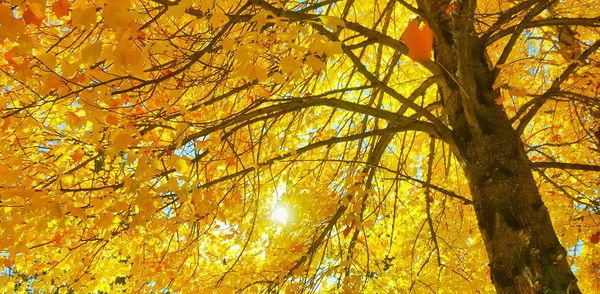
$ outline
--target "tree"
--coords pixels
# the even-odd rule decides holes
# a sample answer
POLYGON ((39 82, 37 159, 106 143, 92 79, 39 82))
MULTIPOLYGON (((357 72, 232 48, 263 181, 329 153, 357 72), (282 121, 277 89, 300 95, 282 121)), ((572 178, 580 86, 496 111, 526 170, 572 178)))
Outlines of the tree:
POLYGON ((298 1, 278 0, 131 0, 127 1, 87 0, 13 0, 0 2, 1 131, 5 143, 0 148, 0 257, 4 264, 0 284, 4 292, 28 289, 64 292, 162 291, 193 292, 216 289, 220 291, 353 292, 452 292, 470 290, 504 293, 580 293, 580 289, 600 290, 599 228, 600 114, 599 5, 598 1, 348 0, 298 1))

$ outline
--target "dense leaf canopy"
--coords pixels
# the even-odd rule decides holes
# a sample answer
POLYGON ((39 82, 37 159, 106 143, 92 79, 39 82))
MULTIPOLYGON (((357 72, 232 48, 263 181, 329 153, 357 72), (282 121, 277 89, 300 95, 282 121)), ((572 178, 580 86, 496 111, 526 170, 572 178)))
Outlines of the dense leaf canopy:
MULTIPOLYGON (((223 292, 281 290, 289 292, 428 292, 493 291, 486 253, 474 213, 469 188, 438 91, 441 74, 456 75, 432 59, 445 53, 431 50, 440 24, 430 23, 414 1, 390 0, 122 0, 0 0, 0 7, 0 185, 0 292, 29 289, 64 292, 169 291, 188 293, 216 289, 223 292)), ((599 2, 594 0, 538 1, 481 0, 468 20, 477 28, 475 32, 450 31, 447 38, 474 33, 485 43, 487 62, 497 76, 492 87, 498 94, 494 102, 506 112, 523 142, 537 184, 582 291, 600 291, 600 107, 599 2)), ((463 1, 447 2, 440 12, 457 18, 463 1)))

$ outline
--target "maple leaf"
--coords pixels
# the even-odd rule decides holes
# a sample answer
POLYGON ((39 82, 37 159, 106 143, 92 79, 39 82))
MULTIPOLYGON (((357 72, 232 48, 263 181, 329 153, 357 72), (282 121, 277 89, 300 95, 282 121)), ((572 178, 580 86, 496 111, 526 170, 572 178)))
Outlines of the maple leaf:
POLYGON ((77 149, 70 154, 71 159, 76 162, 80 162, 85 154, 81 149, 77 149))
POLYGON ((58 0, 52 4, 52 9, 54 13, 57 18, 60 18, 64 16, 68 16, 69 14, 69 4, 68 0, 58 0))
POLYGON ((289 55, 284 57, 280 60, 280 67, 282 72, 288 74, 288 75, 292 74, 298 70, 301 63, 293 56, 289 55))
POLYGON ((408 48, 407 56, 413 60, 418 62, 427 60, 431 59, 433 42, 433 35, 431 30, 426 22, 422 26, 422 28, 418 28, 421 22, 417 20, 410 20, 408 25, 401 37, 401 39, 405 44, 408 48))
POLYGON ((44 21, 45 16, 37 10, 31 7, 29 7, 24 11, 23 15, 23 19, 26 24, 32 24, 39 27, 43 24, 43 19, 44 21))
POLYGON ((106 123, 107 123, 114 126, 118 126, 120 121, 118 117, 112 114, 109 114, 105 119, 106 123))
POLYGON ((71 175, 68 174, 61 177, 60 180, 63 185, 68 186, 72 184, 75 180, 75 178, 71 175))
POLYGON ((87 45, 81 49, 81 60, 83 63, 92 64, 96 62, 100 58, 102 51, 102 43, 100 42, 95 42, 87 45))
POLYGON ((312 55, 306 57, 306 63, 316 72, 317 72, 325 68, 326 65, 325 64, 322 60, 312 55))
POLYGON ((592 244, 598 244, 600 240, 600 231, 596 232, 590 236, 589 241, 592 244))
POLYGON ((115 150, 116 151, 121 151, 126 149, 126 147, 133 143, 133 138, 131 133, 125 130, 123 130, 117 134, 114 139, 112 146, 115 150))
POLYGON ((96 23, 97 14, 96 11, 96 7, 93 5, 88 3, 88 4, 75 8, 71 11, 71 15, 72 25, 75 26, 90 27, 96 23))
POLYGON ((341 19, 339 17, 331 16, 320 16, 319 18, 324 25, 329 28, 334 30, 334 31, 340 28, 344 28, 345 26, 345 22, 341 19))
POLYGON ((17 19, 10 8, 5 6, 0 6, 0 38, 7 38, 11 40, 16 40, 19 35, 25 32, 25 22, 21 19, 17 19))
POLYGON ((210 19, 210 24, 215 27, 221 26, 222 25, 228 21, 228 16, 221 11, 219 10, 215 10, 212 15, 210 19))

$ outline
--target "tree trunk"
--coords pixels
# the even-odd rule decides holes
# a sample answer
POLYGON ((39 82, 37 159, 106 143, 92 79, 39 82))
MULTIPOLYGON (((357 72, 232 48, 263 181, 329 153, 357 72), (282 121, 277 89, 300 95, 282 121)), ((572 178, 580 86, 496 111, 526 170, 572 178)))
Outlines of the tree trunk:
POLYGON ((496 74, 488 63, 484 44, 475 31, 472 20, 477 1, 462 1, 452 17, 443 11, 451 2, 447 0, 428 1, 418 0, 419 7, 425 11, 436 37, 434 47, 435 61, 441 68, 441 80, 438 84, 447 120, 452 129, 454 139, 470 188, 478 223, 490 263, 492 281, 498 293, 581 293, 577 285, 577 280, 571 271, 566 258, 566 252, 559 242, 550 219, 549 213, 542 200, 533 177, 529 162, 518 134, 512 126, 501 105, 497 105, 495 100, 500 94, 492 88, 496 74))
POLYGON ((465 164, 464 169, 468 179, 480 230, 485 244, 490 263, 492 280, 498 293, 580 293, 576 283, 576 278, 572 273, 567 262, 565 249, 561 246, 554 230, 547 210, 540 196, 520 140, 511 126, 507 116, 496 106, 488 112, 486 120, 494 123, 484 135, 477 137, 460 147, 465 164))
MULTIPOLYGON (((490 262, 492 280, 498 293, 580 293, 575 278, 567 262, 565 249, 561 246, 552 225, 548 211, 542 200, 533 177, 529 162, 520 139, 500 105, 496 105, 493 101, 497 94, 492 89, 489 80, 491 73, 480 64, 467 73, 459 73, 460 86, 446 93, 445 103, 450 105, 449 123, 452 127, 463 165, 469 184, 479 225, 490 262)), ((470 62, 478 63, 476 54, 470 62)))
POLYGON ((576 284, 577 280, 571 271, 566 258, 566 252, 559 242, 550 219, 549 213, 542 200, 520 138, 500 105, 493 103, 498 94, 493 90, 490 82, 492 74, 477 58, 475 53, 470 61, 470 66, 479 62, 466 73, 459 73, 458 81, 462 83, 446 93, 445 103, 449 105, 449 120, 469 184, 479 225, 490 262, 492 280, 498 293, 581 293, 576 284))

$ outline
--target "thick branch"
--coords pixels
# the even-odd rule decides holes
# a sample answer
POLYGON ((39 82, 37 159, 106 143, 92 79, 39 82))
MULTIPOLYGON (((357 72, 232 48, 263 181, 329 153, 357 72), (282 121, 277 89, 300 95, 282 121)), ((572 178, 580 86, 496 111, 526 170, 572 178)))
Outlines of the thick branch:
POLYGON ((509 27, 493 35, 489 39, 485 40, 488 45, 497 41, 504 37, 509 35, 515 32, 519 27, 524 28, 530 28, 548 26, 575 25, 590 27, 600 27, 600 17, 593 18, 552 18, 536 20, 521 23, 517 25, 509 27))
POLYGON ((529 12, 527 14, 522 22, 518 24, 514 30, 513 29, 512 35, 507 44, 504 48, 497 62, 493 71, 492 76, 494 78, 499 74, 500 70, 499 66, 504 64, 510 55, 515 44, 522 32, 525 28, 524 24, 528 22, 548 7, 551 3, 557 0, 553 0, 551 1, 541 1, 529 12))
POLYGON ((566 169, 575 170, 588 171, 600 171, 600 166, 596 165, 582 164, 573 163, 557 162, 531 162, 530 165, 533 168, 543 168, 566 169))
MULTIPOLYGON (((406 117, 384 110, 370 107, 346 101, 336 99, 320 98, 309 98, 305 99, 286 99, 288 102, 272 105, 249 112, 240 114, 226 120, 215 126, 207 128, 197 133, 190 135, 183 139, 181 144, 184 145, 195 139, 236 124, 245 122, 251 119, 276 112, 280 114, 288 113, 311 107, 320 106, 327 106, 342 109, 375 117, 406 126, 410 125, 412 130, 421 131, 427 133, 447 142, 449 136, 447 133, 441 132, 435 126, 430 123, 421 121, 406 117)), ((172 150, 178 146, 171 146, 172 150)))

